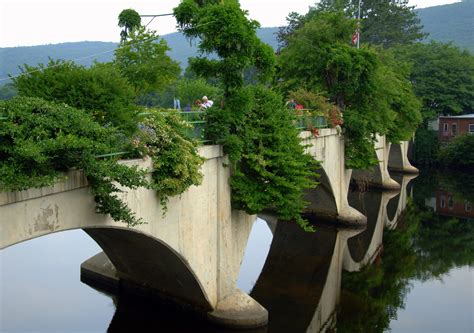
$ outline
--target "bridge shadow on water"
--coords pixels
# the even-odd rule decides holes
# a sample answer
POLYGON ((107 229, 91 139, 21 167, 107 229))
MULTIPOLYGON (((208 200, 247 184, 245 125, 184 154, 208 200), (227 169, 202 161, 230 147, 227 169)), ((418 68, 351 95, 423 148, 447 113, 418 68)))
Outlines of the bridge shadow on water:
MULTIPOLYGON (((316 228, 316 233, 305 233, 296 223, 289 221, 279 221, 269 216, 263 216, 268 226, 266 232, 274 235, 263 267, 246 267, 245 258, 242 270, 252 270, 256 281, 250 293, 251 296, 269 311, 269 323, 267 327, 246 331, 251 333, 270 332, 276 333, 301 332, 335 332, 341 296, 342 271, 357 271, 379 259, 383 247, 382 242, 383 230, 389 226, 406 203, 399 200, 407 196, 396 192, 373 191, 362 193, 353 191, 349 195, 349 203, 368 217, 367 227, 350 228, 323 220, 312 214, 306 216, 316 228)), ((235 331, 210 324, 202 317, 175 305, 129 294, 110 294, 116 306, 116 310, 107 332, 128 332, 132 331, 149 332, 153 331, 226 333, 235 331)), ((402 190, 410 192, 405 183, 402 190)))

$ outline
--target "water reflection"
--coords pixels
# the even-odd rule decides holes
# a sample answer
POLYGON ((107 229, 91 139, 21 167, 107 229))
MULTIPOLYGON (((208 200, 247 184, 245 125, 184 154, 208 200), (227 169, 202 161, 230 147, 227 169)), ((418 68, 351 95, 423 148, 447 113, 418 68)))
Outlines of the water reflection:
MULTIPOLYGON (((474 240, 474 222, 470 216, 440 215, 438 193, 451 193, 454 208, 456 202, 472 201, 474 186, 468 190, 442 175, 426 174, 410 182, 410 178, 393 176, 402 186, 401 192, 350 192, 349 203, 368 216, 367 228, 358 230, 332 226, 318 222, 317 217, 309 216, 317 226, 317 233, 305 233, 294 224, 266 217, 266 222, 259 220, 254 226, 245 255, 238 285, 269 310, 269 326, 251 333, 272 332, 383 332, 390 329, 394 332, 432 332, 436 327, 444 332, 472 332, 474 240)), ((79 264, 98 250, 88 238, 78 231, 58 234, 38 239, 4 250, 0 253, 1 285, 0 332, 50 331, 145 332, 149 331, 226 333, 231 331, 214 326, 182 309, 123 294, 105 296, 78 282, 79 264), (57 235, 61 241, 53 241, 57 235)), ((473 180, 463 175, 463 182, 468 184, 473 180)))

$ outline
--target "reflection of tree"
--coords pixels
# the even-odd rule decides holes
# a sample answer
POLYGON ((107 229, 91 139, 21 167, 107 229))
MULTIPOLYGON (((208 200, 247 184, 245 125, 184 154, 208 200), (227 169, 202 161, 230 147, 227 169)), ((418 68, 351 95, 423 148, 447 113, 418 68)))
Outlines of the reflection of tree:
POLYGON ((359 272, 351 273, 343 272, 340 314, 338 316, 338 332, 382 332, 388 328, 391 319, 396 318, 397 309, 404 307, 404 299, 410 287, 410 279, 417 274, 416 257, 412 241, 413 237, 418 231, 420 223, 414 205, 409 203, 398 224, 397 230, 384 233, 384 245, 383 262, 379 258, 374 265, 365 268, 359 272))
MULTIPOLYGON (((361 272, 351 273, 343 272, 340 314, 338 316, 338 332, 383 332, 389 328, 390 320, 396 318, 398 309, 403 308, 405 297, 409 290, 412 281, 417 280, 423 281, 434 278, 440 278, 454 268, 474 264, 474 222, 467 220, 439 216, 434 212, 424 207, 424 199, 436 190, 438 182, 447 187, 463 199, 472 198, 474 186, 459 186, 460 182, 453 177, 447 178, 440 174, 435 177, 428 174, 426 178, 417 179, 415 191, 415 203, 409 202, 405 211, 399 221, 397 230, 384 232, 384 243, 383 262, 380 257, 373 266, 364 268, 361 272)), ((463 179, 469 183, 473 177, 463 179)))
POLYGON ((439 186, 445 190, 453 193, 456 198, 461 199, 467 200, 474 203, 474 175, 469 173, 455 172, 447 172, 439 176, 439 186))
POLYGON ((419 207, 423 207, 425 198, 429 198, 430 196, 434 196, 435 191, 441 189, 453 193, 457 199, 461 198, 474 203, 474 175, 457 171, 456 172, 450 171, 429 171, 425 172, 422 172, 419 177, 415 181, 414 197, 415 201, 419 207))
POLYGON ((465 219, 451 218, 436 215, 435 213, 429 211, 422 213, 422 227, 414 240, 414 246, 417 253, 417 264, 419 268, 418 277, 423 280, 434 278, 439 278, 453 268, 474 264, 474 222, 465 219))

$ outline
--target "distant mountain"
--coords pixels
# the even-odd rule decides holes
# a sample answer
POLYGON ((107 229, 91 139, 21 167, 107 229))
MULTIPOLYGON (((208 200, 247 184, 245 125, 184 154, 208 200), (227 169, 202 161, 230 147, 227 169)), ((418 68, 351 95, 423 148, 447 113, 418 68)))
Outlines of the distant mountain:
POLYGON ((455 45, 469 50, 474 54, 474 0, 463 0, 462 2, 453 4, 430 7, 417 10, 418 15, 424 27, 424 31, 430 34, 427 40, 433 40, 441 42, 448 42, 453 41, 455 45))
MULTIPOLYGON (((34 65, 47 62, 49 57, 54 59, 75 60, 78 64, 89 66, 94 61, 105 62, 113 59, 113 50, 117 47, 117 43, 105 42, 78 42, 76 43, 67 43, 25 47, 0 48, 0 80, 8 76, 8 74, 14 75, 20 73, 18 66, 25 64, 34 65)), ((473 24, 474 12, 474 0, 464 0, 464 2, 447 5, 424 8, 417 11, 426 32, 430 34, 428 40, 432 39, 437 41, 446 42, 452 41, 456 45, 474 52, 474 28, 473 24)), ((187 65, 187 59, 197 55, 196 42, 189 42, 181 33, 174 33, 163 36, 172 50, 168 52, 172 58, 181 63, 183 70, 187 65)), ((262 40, 276 49, 277 45, 275 34, 279 28, 260 28, 257 33, 262 40)), ((2 80, 0 85, 9 81, 2 80)))
MULTIPOLYGON (((80 42, 55 44, 35 46, 22 47, 0 48, 0 79, 6 78, 9 75, 15 75, 20 73, 19 66, 26 64, 35 66, 39 63, 48 63, 48 58, 68 60, 73 60, 78 64, 86 66, 90 66, 94 61, 103 62, 111 61, 114 55, 114 51, 117 46, 117 43, 107 42, 99 42, 86 41, 80 42)), ((198 52, 195 41, 191 42, 186 39, 181 33, 171 33, 163 36, 171 49, 168 54, 175 60, 181 63, 183 70, 187 65, 188 58, 196 56, 198 52)), ((276 48, 277 44, 274 34, 279 28, 262 28, 257 31, 258 36, 265 42, 276 48)), ((8 81, 0 81, 1 86, 8 81)))

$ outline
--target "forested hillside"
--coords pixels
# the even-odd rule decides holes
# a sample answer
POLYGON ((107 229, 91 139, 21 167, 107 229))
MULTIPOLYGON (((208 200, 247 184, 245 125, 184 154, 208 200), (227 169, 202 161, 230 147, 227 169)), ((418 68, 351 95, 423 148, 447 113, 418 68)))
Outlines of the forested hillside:
MULTIPOLYGON (((48 57, 55 59, 74 60, 78 64, 88 66, 94 61, 103 62, 112 61, 114 54, 114 50, 118 44, 110 42, 87 42, 66 43, 47 45, 5 48, 0 48, 0 78, 4 78, 9 75, 14 75, 20 73, 19 66, 24 64, 35 65, 48 62, 48 57)), ((172 58, 181 63, 183 70, 186 66, 188 57, 192 57, 197 55, 196 41, 190 43, 181 33, 173 33, 163 36, 171 49, 168 53, 172 58)), ((260 38, 265 42, 276 48, 277 45, 274 34, 278 28, 260 28, 257 33, 260 38)), ((7 83, 4 81, 0 81, 0 85, 7 83)))
POLYGON ((455 45, 469 50, 474 54, 474 0, 463 0, 463 2, 446 5, 425 8, 417 11, 424 27, 424 31, 430 33, 428 40, 433 40, 441 42, 448 42, 453 41, 455 45))
MULTIPOLYGON (((95 60, 100 62, 109 61, 113 58, 113 54, 116 44, 109 42, 77 42, 75 43, 67 43, 26 47, 0 48, 0 79, 6 78, 9 74, 14 75, 20 72, 18 66, 25 64, 34 65, 47 62, 49 57, 55 59, 76 60, 76 64, 89 65, 95 60)), ((417 10, 425 29, 430 35, 427 40, 434 40, 444 42, 452 41, 456 45, 474 52, 474 26, 473 22, 474 12, 474 0, 464 0, 464 2, 447 5, 424 8, 417 10)), ((170 47, 169 56, 181 63, 182 68, 186 68, 187 58, 197 55, 196 43, 187 41, 179 32, 163 36, 170 47)), ((260 28, 256 34, 265 42, 276 48, 277 44, 275 34, 278 28, 260 28)), ((2 80, 0 86, 8 81, 2 80)))

